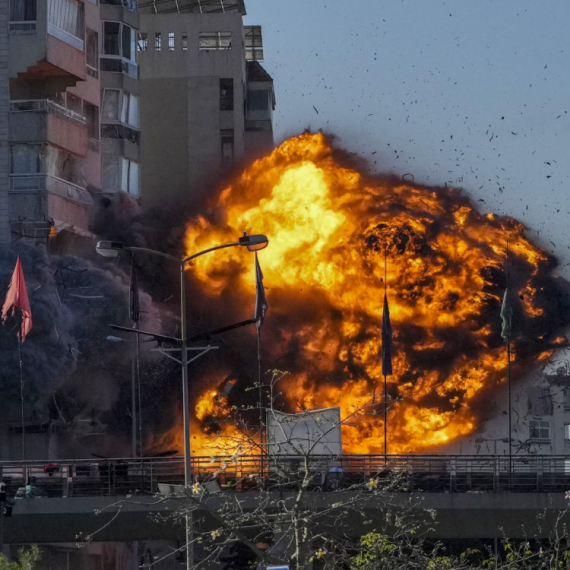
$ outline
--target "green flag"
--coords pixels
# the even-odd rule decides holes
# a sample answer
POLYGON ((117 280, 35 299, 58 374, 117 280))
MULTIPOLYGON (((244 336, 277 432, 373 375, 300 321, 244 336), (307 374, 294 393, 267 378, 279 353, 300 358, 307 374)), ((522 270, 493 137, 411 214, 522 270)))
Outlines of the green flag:
POLYGON ((502 326, 501 335, 505 342, 511 337, 512 329, 512 307, 510 303, 509 298, 508 287, 505 291, 503 298, 500 314, 502 321, 502 326))

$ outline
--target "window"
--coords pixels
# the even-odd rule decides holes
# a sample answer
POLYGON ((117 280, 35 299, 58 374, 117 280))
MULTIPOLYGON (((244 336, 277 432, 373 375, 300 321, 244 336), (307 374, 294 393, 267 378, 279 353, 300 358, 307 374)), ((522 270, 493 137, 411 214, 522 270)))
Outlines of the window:
POLYGON ((10 0, 10 31, 34 31, 36 28, 35 24, 36 18, 36 0, 10 0))
POLYGON ((83 116, 83 103, 82 99, 70 93, 66 93, 66 109, 67 109, 80 116, 83 116))
POLYGON ((145 32, 139 32, 138 35, 137 46, 137 50, 140 51, 147 51, 147 44, 148 46, 147 37, 147 33, 145 32))
POLYGON ((260 60, 264 59, 263 51, 262 30, 261 26, 244 26, 244 37, 245 57, 247 61, 260 60))
POLYGON ((117 192, 120 188, 120 157, 115 156, 103 155, 102 164, 102 185, 104 190, 113 191, 117 192))
POLYGON ((120 122, 134 128, 139 128, 139 97, 128 92, 116 89, 105 89, 103 95, 103 103, 101 119, 102 122, 120 122))
POLYGON ((104 22, 103 25, 104 34, 103 47, 103 53, 107 55, 121 55, 119 42, 121 23, 117 22, 104 22))
POLYGON ((119 121, 120 94, 120 90, 116 89, 105 89, 103 95, 103 99, 101 117, 101 122, 110 121, 119 121))
POLYGON ((136 78, 138 77, 138 68, 135 62, 136 58, 135 53, 136 51, 135 30, 125 24, 118 22, 108 22, 103 22, 103 41, 102 52, 104 55, 100 61, 101 70, 106 71, 125 73, 136 78))
POLYGON ((565 441, 569 441, 570 443, 570 424, 565 424, 564 427, 564 437, 565 441))
POLYGON ((553 414, 553 402, 549 386, 532 386, 528 388, 528 405, 529 413, 534 416, 545 416, 553 414))
POLYGON ((103 22, 103 28, 104 32, 103 53, 106 55, 120 56, 135 62, 135 30, 125 24, 118 22, 103 22))
POLYGON ((140 190, 139 163, 135 162, 122 157, 103 155, 103 174, 102 179, 103 189, 109 191, 122 191, 137 197, 139 196, 140 190))
POLYGON ((231 32, 199 32, 199 49, 204 51, 211 50, 224 50, 231 49, 231 32))
POLYGON ((12 144, 10 147, 10 174, 35 174, 43 172, 43 162, 42 145, 38 144, 12 144))
POLYGON ((48 33, 80 50, 84 49, 83 41, 84 35, 84 4, 75 0, 48 0, 48 33))
POLYGON ((168 35, 168 45, 169 51, 174 51, 175 45, 175 41, 174 34, 173 32, 169 32, 168 35))
POLYGON ((219 82, 220 90, 220 110, 234 110, 234 99, 233 82, 233 78, 220 78, 219 82))
POLYGON ((135 30, 123 24, 122 27, 122 57, 134 61, 135 57, 135 30))
POLYGON ((247 106, 247 111, 265 111, 269 110, 269 90, 262 89, 264 90, 252 90, 248 91, 247 106))
POLYGON ((96 78, 98 77, 99 60, 98 62, 99 54, 98 33, 86 27, 86 43, 85 47, 86 55, 86 69, 88 74, 96 78))
POLYGON ((120 6, 128 10, 136 12, 137 10, 137 0, 101 0, 101 4, 113 5, 120 6))
POLYGON ((139 100, 137 96, 130 93, 128 103, 127 124, 138 129, 139 125, 139 100))
POLYGON ((188 37, 187 33, 182 33, 181 38, 182 49, 183 51, 187 51, 188 47, 188 37))
POLYGON ((224 163, 232 161, 234 156, 234 129, 224 129, 220 131, 221 139, 221 154, 222 162, 224 163))
POLYGON ((161 51, 161 34, 160 32, 156 32, 155 35, 155 51, 161 51))
POLYGON ((99 108, 84 101, 84 114, 86 118, 87 128, 88 134, 88 138, 95 140, 99 140, 99 108))
POLYGON ((140 193, 139 174, 139 164, 134 161, 129 161, 128 193, 134 196, 138 197, 140 193))
POLYGON ((529 437, 533 440, 550 441, 550 421, 544 420, 532 420, 532 418, 529 422, 529 437))

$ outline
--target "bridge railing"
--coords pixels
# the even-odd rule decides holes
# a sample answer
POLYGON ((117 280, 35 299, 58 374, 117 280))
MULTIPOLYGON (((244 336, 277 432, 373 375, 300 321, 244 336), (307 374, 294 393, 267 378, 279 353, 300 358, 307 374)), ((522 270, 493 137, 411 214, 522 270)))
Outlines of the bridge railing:
MULTIPOLYGON (((570 456, 528 455, 524 456, 420 455, 345 455, 337 457, 311 457, 312 488, 319 490, 348 487, 355 484, 365 483, 372 477, 381 477, 389 471, 399 472, 407 489, 416 491, 479 492, 511 491, 516 492, 559 492, 570 490, 570 456)), ((132 458, 15 462, 0 462, 1 479, 6 485, 9 496, 15 495, 19 488, 31 485, 38 495, 67 497, 124 495, 134 493, 152 494, 158 492, 158 483, 184 484, 184 461, 182 457, 132 458)), ((301 464, 301 457, 215 456, 214 457, 192 457, 192 481, 204 481, 215 477, 222 488, 243 491, 257 489, 260 478, 284 486, 298 475, 301 464)))

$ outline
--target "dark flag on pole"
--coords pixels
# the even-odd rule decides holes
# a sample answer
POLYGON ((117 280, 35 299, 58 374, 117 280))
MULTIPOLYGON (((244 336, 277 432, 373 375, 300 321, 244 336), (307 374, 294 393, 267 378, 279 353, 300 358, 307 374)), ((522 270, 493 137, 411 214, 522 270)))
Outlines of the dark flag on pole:
POLYGON ((512 327, 512 313, 513 315, 512 307, 510 301, 508 287, 505 291, 503 298, 500 314, 502 321, 502 325, 501 336, 505 342, 511 337, 512 327))
POLYGON ((135 262, 134 264, 134 257, 131 262, 130 286, 129 299, 129 311, 131 320, 135 323, 139 323, 140 313, 140 304, 138 286, 136 267, 135 262))
POLYGON ((382 321, 382 345, 381 349, 382 369, 382 376, 388 376, 393 374, 392 365, 392 328, 390 320, 390 315, 387 296, 385 293, 384 298, 384 303, 382 321))
POLYGON ((2 322, 5 323, 8 318, 16 314, 16 308, 21 314, 21 319, 20 328, 18 335, 20 342, 24 342, 25 338, 32 328, 32 315, 20 260, 19 255, 16 264, 11 280, 2 310, 2 322))
POLYGON ((268 308, 267 301, 265 295, 265 288, 263 284, 263 275, 258 261, 257 252, 255 254, 256 285, 256 301, 254 318, 255 318, 257 327, 260 327, 264 320, 265 314, 268 308))

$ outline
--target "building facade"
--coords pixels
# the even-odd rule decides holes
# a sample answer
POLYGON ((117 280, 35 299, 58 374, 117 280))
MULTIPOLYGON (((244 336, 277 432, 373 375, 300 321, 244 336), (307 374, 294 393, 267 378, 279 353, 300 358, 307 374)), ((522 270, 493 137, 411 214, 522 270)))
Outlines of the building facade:
POLYGON ((0 241, 7 242, 22 238, 41 241, 62 233, 90 237, 90 218, 101 199, 120 199, 153 207, 167 200, 203 196, 218 177, 247 157, 253 158, 273 149, 272 112, 276 104, 272 80, 258 61, 264 59, 260 26, 243 26, 244 0, 150 0, 137 5, 137 0, 0 0, 0 57, 0 241))
POLYGON ((231 166, 273 148, 272 115, 275 103, 272 79, 263 69, 258 60, 264 58, 260 26, 243 26, 245 7, 241 0, 191 1, 155 1, 140 3, 140 33, 137 45, 140 64, 142 147, 142 205, 158 206, 166 200, 177 201, 202 197, 231 166))
POLYGON ((7 132, 0 133, 0 229, 4 241, 20 239, 44 240, 63 231, 90 237, 89 224, 94 204, 102 192, 124 192, 138 198, 140 185, 138 118, 138 72, 135 47, 138 19, 135 0, 85 0, 3 0, 7 20, 0 23, 7 28, 5 51, 0 46, 0 58, 5 57, 8 65, 0 68, 0 113, 7 114, 7 132), (3 195, 7 202, 7 209, 2 209, 3 195), (11 236, 1 228, 10 227, 11 236))
MULTIPOLYGON (((555 355, 545 367, 530 373, 525 377, 511 383, 511 451, 513 455, 568 455, 570 451, 570 364, 555 355)), ((457 440, 436 451, 440 453, 487 455, 509 455, 509 443, 508 384, 506 380, 495 388, 495 399, 485 401, 485 418, 474 434, 457 440)), ((570 462, 568 462, 568 471, 570 474, 570 462)))

